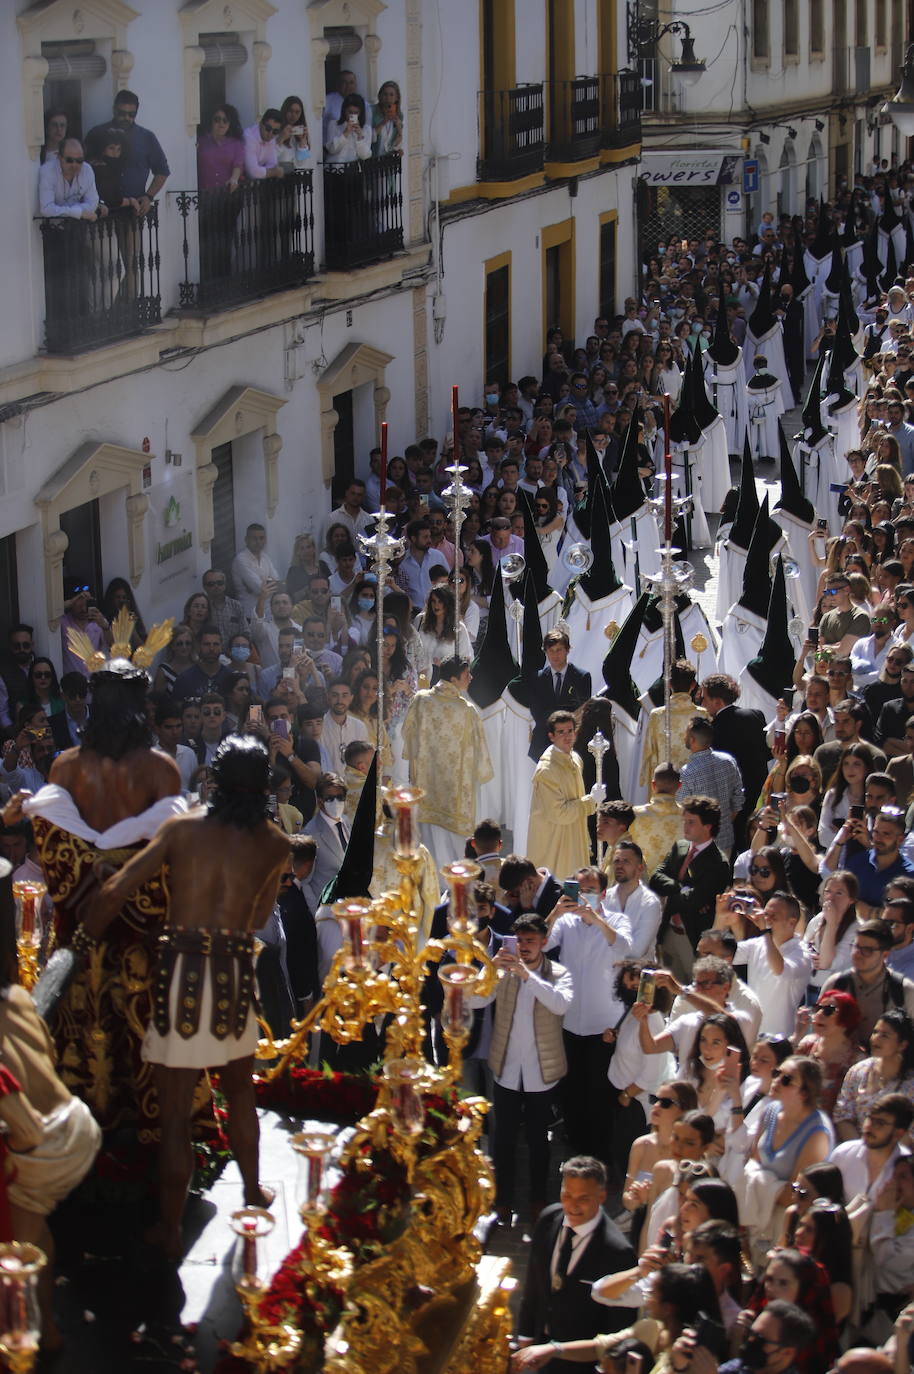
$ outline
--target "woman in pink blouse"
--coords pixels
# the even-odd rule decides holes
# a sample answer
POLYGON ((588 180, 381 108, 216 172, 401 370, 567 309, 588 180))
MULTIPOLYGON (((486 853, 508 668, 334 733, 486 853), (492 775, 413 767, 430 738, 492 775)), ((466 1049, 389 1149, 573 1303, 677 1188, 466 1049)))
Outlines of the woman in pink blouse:
POLYGON ((238 191, 243 172, 244 146, 239 116, 234 106, 224 103, 211 113, 208 132, 200 136, 197 146, 198 182, 198 202, 201 284, 230 276, 235 223, 243 203, 238 191))

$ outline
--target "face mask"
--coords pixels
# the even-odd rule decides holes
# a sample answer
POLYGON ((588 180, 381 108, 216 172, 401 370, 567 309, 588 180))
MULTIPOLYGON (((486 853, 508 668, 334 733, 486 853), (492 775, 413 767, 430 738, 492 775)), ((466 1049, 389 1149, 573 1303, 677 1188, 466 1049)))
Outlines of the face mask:
POLYGON ((497 405, 499 398, 498 394, 491 393, 487 393, 485 397, 486 403, 491 406, 497 405))
POLYGON ((693 323, 691 327, 691 332, 696 335, 701 333, 703 327, 699 324, 695 324, 693 323))
POLYGON ((246 662, 250 657, 250 647, 241 645, 231 647, 230 655, 233 661, 246 662))
POLYGON ((739 1356, 743 1363, 751 1370, 759 1370, 764 1368, 767 1362, 767 1357, 765 1351, 765 1343, 762 1338, 750 1333, 740 1347, 739 1356))
POLYGON ((359 610, 367 612, 370 612, 374 610, 375 603, 373 599, 369 597, 359 597, 357 600, 357 605, 359 610))
POLYGON ((721 1067, 722 1059, 717 1059, 712 1061, 700 1054, 699 1059, 703 1067, 710 1069, 721 1067))
POLYGON ((328 817, 333 820, 338 820, 342 818, 344 811, 344 800, 340 799, 332 798, 323 800, 323 808, 328 817))

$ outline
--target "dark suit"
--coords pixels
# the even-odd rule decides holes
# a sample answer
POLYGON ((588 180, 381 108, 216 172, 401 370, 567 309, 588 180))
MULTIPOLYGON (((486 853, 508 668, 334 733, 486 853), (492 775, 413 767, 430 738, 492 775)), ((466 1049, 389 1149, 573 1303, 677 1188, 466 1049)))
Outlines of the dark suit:
MULTIPOLYGON (((637 1309, 604 1306, 591 1298, 591 1283, 604 1276, 623 1271, 636 1265, 636 1256, 626 1238, 602 1209, 597 1227, 584 1242, 561 1288, 553 1292, 551 1276, 551 1263, 558 1236, 564 1222, 564 1213, 560 1204, 554 1204, 542 1212, 533 1231, 516 1333, 540 1343, 549 1340, 565 1341, 592 1338, 598 1334, 621 1330, 636 1319, 637 1309)), ((579 1374, 580 1364, 556 1359, 544 1367, 552 1374, 579 1374)))
POLYGON ((723 853, 713 842, 694 857, 683 879, 678 878, 690 848, 688 840, 679 840, 674 844, 661 865, 651 876, 648 884, 651 889, 666 900, 660 934, 665 932, 673 915, 679 915, 693 949, 697 946, 701 932, 712 925, 714 920, 716 897, 727 888, 730 878, 730 867, 723 853))
POLYGON ((309 997, 320 998, 321 986, 318 974, 318 960, 316 927, 313 913, 301 889, 294 882, 281 887, 278 905, 287 943, 286 958, 290 981, 296 1004, 296 1015, 301 1017, 305 998, 309 997))
POLYGON ((539 672, 531 685, 529 707, 534 723, 529 754, 530 758, 537 762, 550 743, 546 722, 551 713, 558 710, 576 711, 592 695, 590 674, 576 667, 569 660, 562 671, 562 690, 557 696, 555 690, 553 669, 547 665, 539 672))
POLYGON ((712 748, 730 754, 736 761, 742 777, 746 803, 734 820, 734 855, 744 848, 746 819, 755 811, 761 790, 767 776, 770 753, 765 736, 765 720, 762 711, 740 707, 734 704, 722 708, 713 719, 712 748))

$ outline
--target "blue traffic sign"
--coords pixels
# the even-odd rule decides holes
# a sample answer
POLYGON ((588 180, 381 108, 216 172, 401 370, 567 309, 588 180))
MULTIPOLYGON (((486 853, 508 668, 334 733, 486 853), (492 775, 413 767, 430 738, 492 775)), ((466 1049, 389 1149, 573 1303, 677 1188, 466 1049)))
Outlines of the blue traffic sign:
POLYGON ((760 178, 759 173, 759 161, 756 159, 745 159, 743 162, 743 191, 745 195, 756 193, 759 189, 760 178))

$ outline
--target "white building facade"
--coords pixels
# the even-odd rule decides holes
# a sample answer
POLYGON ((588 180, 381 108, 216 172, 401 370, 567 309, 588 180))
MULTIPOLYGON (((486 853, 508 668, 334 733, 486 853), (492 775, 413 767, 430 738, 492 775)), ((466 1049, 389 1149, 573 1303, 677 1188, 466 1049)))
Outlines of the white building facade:
POLYGON ((466 403, 478 403, 486 370, 503 380, 540 372, 546 326, 556 322, 582 343, 598 314, 620 307, 636 282, 634 194, 641 129, 631 78, 617 75, 626 38, 622 0, 515 0, 447 7, 424 0, 121 0, 39 0, 1 7, 0 45, 7 171, 0 226, 7 268, 0 348, 0 624, 33 623, 39 648, 59 661, 58 623, 69 578, 101 588, 115 575, 129 578, 146 623, 177 614, 207 566, 227 564, 251 520, 265 523, 273 562, 284 572, 298 532, 318 534, 348 475, 364 474, 383 419, 389 422, 391 455, 428 433, 444 438, 453 383, 466 403), (62 108, 78 134, 110 118, 113 95, 123 87, 139 95, 139 125, 155 131, 171 168, 153 213, 141 227, 39 221, 36 190, 46 114, 62 108), (254 183, 228 221, 221 265, 207 255, 205 216, 214 204, 197 191, 196 136, 215 104, 229 100, 247 128, 291 93, 304 101, 313 155, 288 182, 254 183), (373 159, 331 181, 320 152, 323 105, 342 68, 355 72, 358 90, 371 102, 385 80, 399 84, 404 129, 402 158, 373 159))
POLYGON ((897 131, 880 108, 897 87, 909 29, 908 0, 721 0, 712 6, 684 0, 629 0, 631 32, 640 19, 661 28, 671 23, 688 24, 696 59, 705 63, 705 72, 690 85, 671 69, 681 55, 680 30, 665 34, 655 46, 640 48, 640 68, 645 90, 644 148, 639 195, 640 246, 643 256, 655 252, 658 239, 694 236, 711 227, 726 240, 755 231, 763 212, 804 214, 807 199, 834 196, 838 182, 868 171, 874 158, 887 158, 890 164, 905 156, 897 131), (743 159, 755 164, 744 189, 743 159))

